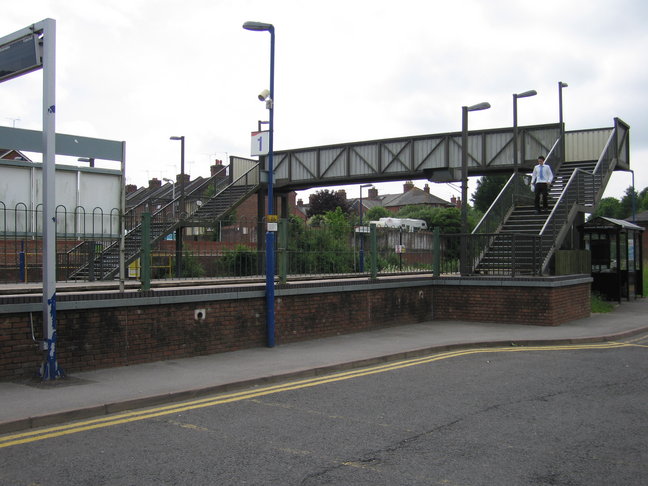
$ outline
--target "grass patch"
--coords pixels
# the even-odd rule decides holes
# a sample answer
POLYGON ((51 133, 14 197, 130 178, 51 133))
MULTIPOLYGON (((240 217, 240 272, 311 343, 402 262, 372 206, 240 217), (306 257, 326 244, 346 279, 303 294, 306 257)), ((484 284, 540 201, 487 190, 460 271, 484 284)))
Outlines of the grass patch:
POLYGON ((591 313, 607 313, 611 312, 614 308, 614 304, 604 300, 598 295, 592 293, 591 298, 591 313))

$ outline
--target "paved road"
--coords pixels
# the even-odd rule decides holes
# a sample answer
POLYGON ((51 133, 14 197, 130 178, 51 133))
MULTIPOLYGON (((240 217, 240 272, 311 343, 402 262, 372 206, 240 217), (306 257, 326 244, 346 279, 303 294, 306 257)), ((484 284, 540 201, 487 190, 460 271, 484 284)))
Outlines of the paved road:
POLYGON ((635 485, 648 485, 648 336, 638 336, 628 345, 598 343, 561 347, 513 347, 478 350, 459 350, 337 374, 252 389, 191 402, 95 419, 88 422, 0 437, 0 485, 224 485, 228 484, 303 485, 635 485))

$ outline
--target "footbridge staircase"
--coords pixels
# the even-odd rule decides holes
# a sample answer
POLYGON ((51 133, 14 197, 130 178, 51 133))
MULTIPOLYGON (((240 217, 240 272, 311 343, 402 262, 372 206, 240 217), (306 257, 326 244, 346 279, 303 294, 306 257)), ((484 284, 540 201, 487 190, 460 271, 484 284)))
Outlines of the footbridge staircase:
POLYGON ((613 171, 629 169, 629 126, 616 117, 613 128, 565 132, 563 144, 560 138, 556 141, 547 157, 546 163, 553 168, 554 179, 549 196, 550 204, 548 212, 536 214, 533 202, 534 196, 529 184, 531 176, 518 172, 514 173, 473 232, 470 244, 471 271, 478 274, 493 275, 538 275, 550 272, 551 264, 556 251, 571 244, 569 238, 575 224, 582 222, 584 213, 591 213, 595 211, 613 171))
MULTIPOLYGON (((190 190, 184 197, 179 195, 152 213, 149 240, 152 246, 179 228, 194 226, 210 227, 227 216, 239 205, 252 194, 260 189, 259 162, 238 158, 239 163, 233 158, 228 176, 224 175, 225 167, 190 190), (184 199, 184 208, 180 206, 184 199)), ((70 250, 68 257, 69 261, 86 261, 71 273, 69 278, 73 280, 108 280, 118 277, 120 265, 120 239, 109 243, 104 247, 87 241, 70 250)), ((124 266, 139 258, 142 247, 142 232, 141 214, 149 210, 151 201, 145 200, 125 213, 124 266)))

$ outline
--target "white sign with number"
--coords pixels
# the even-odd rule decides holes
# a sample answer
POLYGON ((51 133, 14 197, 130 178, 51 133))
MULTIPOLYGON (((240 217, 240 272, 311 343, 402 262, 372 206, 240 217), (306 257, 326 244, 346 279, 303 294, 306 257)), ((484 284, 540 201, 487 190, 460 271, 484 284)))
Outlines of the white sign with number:
POLYGON ((269 145, 270 131, 258 131, 251 133, 251 156, 262 155, 268 155, 269 151, 269 145))

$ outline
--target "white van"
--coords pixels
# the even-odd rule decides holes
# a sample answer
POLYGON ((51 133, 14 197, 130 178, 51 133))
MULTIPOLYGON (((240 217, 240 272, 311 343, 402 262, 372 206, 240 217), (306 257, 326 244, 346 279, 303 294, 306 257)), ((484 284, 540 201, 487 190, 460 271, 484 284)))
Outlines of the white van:
POLYGON ((372 221, 371 224, 375 224, 377 228, 378 227, 382 227, 400 229, 404 231, 410 232, 422 230, 427 230, 427 225, 424 220, 409 218, 400 218, 384 217, 386 218, 381 218, 377 221, 372 221))

